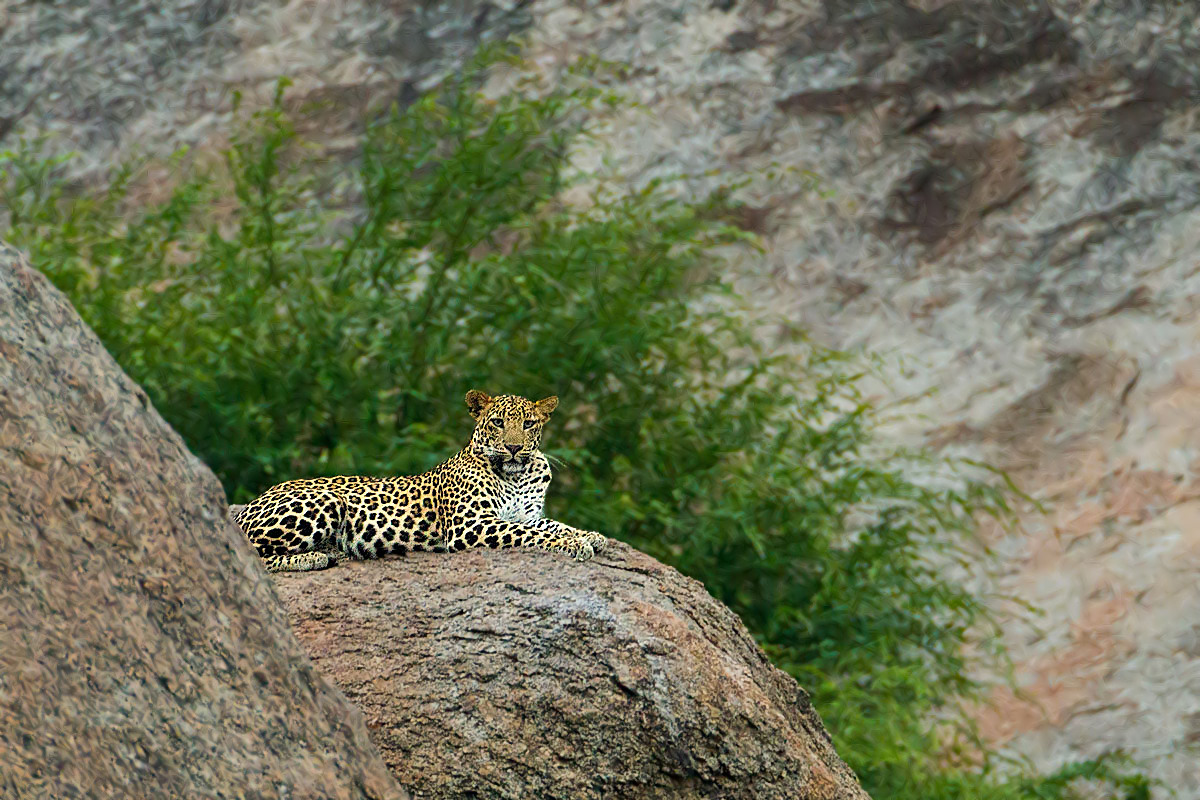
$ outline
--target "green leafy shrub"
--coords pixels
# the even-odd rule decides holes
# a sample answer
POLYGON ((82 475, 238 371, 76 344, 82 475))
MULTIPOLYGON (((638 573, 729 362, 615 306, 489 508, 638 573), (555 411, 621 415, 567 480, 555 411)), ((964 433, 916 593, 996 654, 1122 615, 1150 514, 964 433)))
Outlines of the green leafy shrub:
MULTIPOLYGON (((563 398, 547 451, 559 466, 548 513, 626 540, 694 576, 740 614, 774 659, 812 691, 840 751, 878 798, 1056 798, 1070 780, 1019 778, 1001 784, 958 758, 946 741, 965 741, 964 758, 980 758, 958 707, 980 692, 964 644, 990 625, 984 605, 941 568, 961 557, 978 513, 1005 514, 1004 495, 928 456, 884 450, 873 435, 879 413, 857 391, 859 361, 795 341, 778 356, 744 317, 715 252, 725 246, 749 246, 748 236, 724 223, 731 205, 723 192, 698 204, 681 201, 657 183, 633 191, 597 181, 586 203, 563 204, 570 145, 583 134, 583 111, 608 99, 589 82, 552 90, 524 85, 493 99, 476 88, 493 54, 409 108, 369 121, 354 171, 331 170, 297 133, 281 102, 248 116, 215 166, 182 152, 167 165, 167 197, 134 200, 163 170, 135 164, 121 167, 99 188, 70 187, 61 158, 46 158, 33 142, 5 155, 0 185, 8 215, 7 233, 67 293, 113 354, 189 444, 219 475, 233 501, 244 501, 278 480, 312 474, 417 472, 452 454, 470 435, 462 396, 468 388, 563 398)), ((1104 762, 1094 762, 1069 775, 1111 780, 1131 798, 1146 796, 1104 762)))

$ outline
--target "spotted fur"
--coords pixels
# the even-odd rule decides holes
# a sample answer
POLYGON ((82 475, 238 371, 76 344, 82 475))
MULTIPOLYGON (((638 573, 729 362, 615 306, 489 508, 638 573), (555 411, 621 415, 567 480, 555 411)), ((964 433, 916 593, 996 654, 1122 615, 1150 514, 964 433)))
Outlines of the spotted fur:
POLYGON ((582 562, 605 547, 604 536, 543 517, 544 497, 552 476, 548 461, 538 449, 544 427, 558 401, 554 396, 535 403, 518 396, 491 397, 475 390, 465 396, 476 426, 468 447, 422 475, 390 478, 351 476, 292 480, 272 487, 241 510, 236 518, 270 571, 296 571, 328 568, 342 558, 362 559, 415 550, 458 551, 474 547, 530 547, 562 551, 582 562))

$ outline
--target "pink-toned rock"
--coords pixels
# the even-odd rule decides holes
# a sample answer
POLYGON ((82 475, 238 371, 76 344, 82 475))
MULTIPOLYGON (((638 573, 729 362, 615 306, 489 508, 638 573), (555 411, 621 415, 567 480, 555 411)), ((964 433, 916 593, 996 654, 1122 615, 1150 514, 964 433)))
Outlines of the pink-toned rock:
POLYGON ((15 251, 0 241, 0 798, 283 798, 400 800, 404 796, 371 744, 359 712, 319 676, 295 640, 268 580, 237 528, 226 521, 224 495, 214 475, 188 451, 62 296, 15 251))
POLYGON ((868 796, 836 753, 806 693, 788 675, 773 667, 736 615, 711 597, 701 584, 623 544, 615 542, 605 554, 583 564, 535 550, 470 551, 451 555, 424 553, 384 561, 346 562, 324 572, 279 574, 273 577, 298 636, 319 669, 364 710, 374 739, 397 777, 421 798, 722 798, 864 800, 868 796))

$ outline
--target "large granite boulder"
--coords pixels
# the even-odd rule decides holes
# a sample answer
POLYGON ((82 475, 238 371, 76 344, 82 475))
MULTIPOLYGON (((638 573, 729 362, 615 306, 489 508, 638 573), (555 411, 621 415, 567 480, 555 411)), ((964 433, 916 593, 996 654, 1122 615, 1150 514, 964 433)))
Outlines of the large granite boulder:
POLYGON ((615 541, 603 555, 584 564, 537 550, 477 550, 448 555, 423 553, 383 561, 345 562, 326 572, 277 574, 276 586, 301 641, 319 669, 364 710, 374 740, 398 779, 421 798, 623 798, 753 798, 760 800, 864 800, 867 796, 837 753, 806 693, 791 677, 774 667, 735 614, 711 597, 701 584, 625 545, 615 541))
POLYGON ((317 674, 294 638, 270 583, 241 534, 225 517, 225 498, 218 482, 150 405, 144 392, 121 371, 63 296, 14 250, 0 242, 0 798, 318 798, 396 800, 404 796, 367 736, 361 714, 317 674))

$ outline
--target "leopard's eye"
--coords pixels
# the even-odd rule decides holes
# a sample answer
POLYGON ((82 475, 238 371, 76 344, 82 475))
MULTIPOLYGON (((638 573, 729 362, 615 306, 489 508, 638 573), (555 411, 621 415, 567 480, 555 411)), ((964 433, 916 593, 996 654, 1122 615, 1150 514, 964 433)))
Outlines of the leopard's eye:
POLYGON ((492 425, 498 428, 502 428, 504 425, 504 420, 501 418, 492 418, 491 421, 492 425))
POLYGON ((523 426, 525 429, 529 429, 533 427, 536 423, 535 419, 530 418, 525 420, 523 426))

